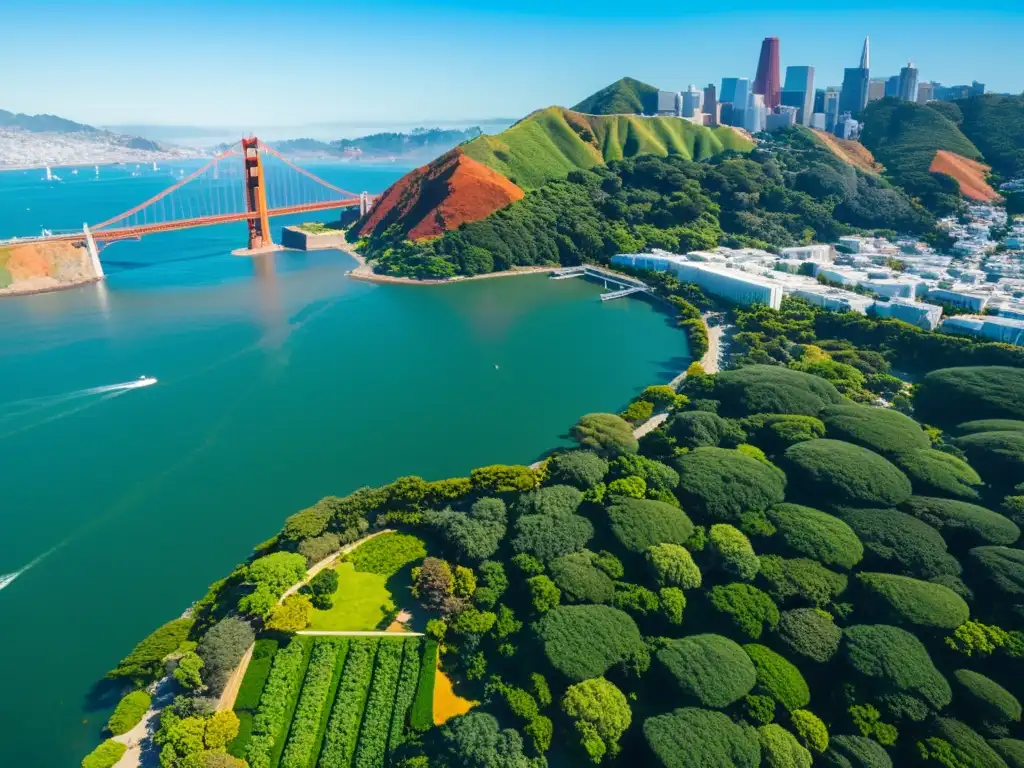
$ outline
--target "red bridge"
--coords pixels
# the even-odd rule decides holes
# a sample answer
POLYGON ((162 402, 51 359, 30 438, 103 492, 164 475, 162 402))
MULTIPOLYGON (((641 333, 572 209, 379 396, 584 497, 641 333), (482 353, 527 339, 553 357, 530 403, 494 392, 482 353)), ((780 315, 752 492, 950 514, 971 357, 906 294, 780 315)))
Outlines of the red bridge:
POLYGON ((375 203, 375 196, 352 193, 329 183, 296 165, 272 148, 254 138, 244 138, 195 171, 153 197, 118 215, 74 233, 52 233, 46 230, 41 237, 19 238, 8 242, 86 241, 91 249, 120 240, 139 239, 144 235, 240 221, 248 222, 248 247, 253 250, 273 246, 268 218, 275 216, 358 207, 361 216, 375 203))

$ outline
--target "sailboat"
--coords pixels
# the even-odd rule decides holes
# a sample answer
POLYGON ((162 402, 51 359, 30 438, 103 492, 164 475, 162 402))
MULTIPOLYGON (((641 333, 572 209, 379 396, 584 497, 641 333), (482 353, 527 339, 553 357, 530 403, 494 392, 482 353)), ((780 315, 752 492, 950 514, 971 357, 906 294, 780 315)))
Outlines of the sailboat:
POLYGON ((158 166, 156 161, 152 161, 152 170, 155 172, 159 170, 158 166))
POLYGON ((76 168, 71 171, 72 175, 78 175, 78 169, 76 168))
POLYGON ((100 166, 96 165, 94 167, 95 177, 99 179, 99 167, 100 166))
POLYGON ((43 180, 48 181, 53 181, 53 176, 52 171, 50 166, 45 166, 45 176, 43 180))

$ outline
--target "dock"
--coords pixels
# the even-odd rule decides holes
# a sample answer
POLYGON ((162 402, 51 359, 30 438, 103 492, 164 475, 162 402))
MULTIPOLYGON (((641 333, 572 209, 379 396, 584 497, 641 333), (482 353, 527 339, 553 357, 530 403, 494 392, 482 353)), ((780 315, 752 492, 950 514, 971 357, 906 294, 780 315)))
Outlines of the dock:
POLYGON ((614 286, 617 290, 611 290, 607 293, 601 294, 600 299, 605 302, 638 293, 644 293, 654 295, 653 289, 641 280, 593 265, 580 265, 561 269, 553 272, 550 279, 556 280, 580 277, 586 277, 601 281, 607 289, 614 286))

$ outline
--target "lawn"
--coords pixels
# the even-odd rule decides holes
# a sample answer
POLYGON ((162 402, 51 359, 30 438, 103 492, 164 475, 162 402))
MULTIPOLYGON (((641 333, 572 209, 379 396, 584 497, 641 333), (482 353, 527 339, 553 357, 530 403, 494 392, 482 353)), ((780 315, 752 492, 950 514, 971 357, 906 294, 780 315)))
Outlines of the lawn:
POLYGON ((383 619, 386 611, 392 610, 393 606, 392 596, 387 587, 388 576, 366 572, 357 572, 352 562, 342 562, 336 568, 339 578, 339 586, 334 595, 333 607, 326 611, 314 610, 311 622, 307 629, 323 631, 343 631, 374 630, 383 619))

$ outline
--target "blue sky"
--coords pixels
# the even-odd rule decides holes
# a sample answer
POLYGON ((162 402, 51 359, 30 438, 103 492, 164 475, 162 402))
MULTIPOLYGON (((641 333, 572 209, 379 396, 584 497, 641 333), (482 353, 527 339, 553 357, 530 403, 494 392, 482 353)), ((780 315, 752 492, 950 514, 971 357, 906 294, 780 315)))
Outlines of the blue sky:
POLYGON ((843 67, 856 65, 864 35, 871 34, 873 76, 891 75, 913 58, 923 79, 954 83, 982 80, 994 91, 1024 91, 1024 3, 1019 0, 850 0, 777 0, 694 3, 521 0, 496 5, 472 0, 420 2, 298 0, 267 2, 115 0, 0 0, 0 28, 4 37, 3 69, 0 73, 0 108, 33 113, 48 112, 95 124, 138 123, 217 126, 292 125, 339 121, 414 122, 521 115, 549 104, 569 105, 625 74, 666 89, 717 82, 724 76, 753 76, 762 37, 780 36, 782 65, 814 65, 818 87, 840 83, 843 67))

